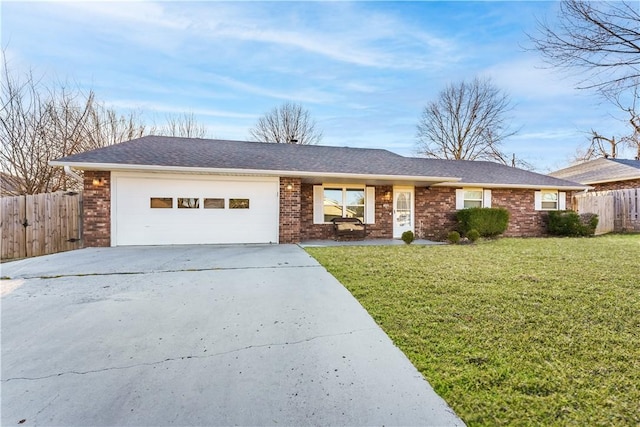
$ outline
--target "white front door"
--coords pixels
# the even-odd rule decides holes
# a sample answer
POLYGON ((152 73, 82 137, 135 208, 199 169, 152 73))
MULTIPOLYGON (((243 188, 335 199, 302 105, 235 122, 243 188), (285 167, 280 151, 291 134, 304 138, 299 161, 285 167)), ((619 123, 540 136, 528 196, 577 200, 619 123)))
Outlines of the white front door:
POLYGON ((414 231, 414 187, 394 187, 393 224, 393 238, 400 238, 403 232, 408 231, 414 231))

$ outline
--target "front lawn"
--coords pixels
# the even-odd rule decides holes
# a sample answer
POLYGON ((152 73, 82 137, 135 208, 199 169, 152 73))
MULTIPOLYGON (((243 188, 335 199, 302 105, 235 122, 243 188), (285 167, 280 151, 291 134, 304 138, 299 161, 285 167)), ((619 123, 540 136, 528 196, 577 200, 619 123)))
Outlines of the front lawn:
POLYGON ((504 239, 463 246, 381 246, 310 248, 306 249, 351 292, 461 418, 470 425, 634 425, 640 425, 640 235, 615 235, 594 238, 504 239))

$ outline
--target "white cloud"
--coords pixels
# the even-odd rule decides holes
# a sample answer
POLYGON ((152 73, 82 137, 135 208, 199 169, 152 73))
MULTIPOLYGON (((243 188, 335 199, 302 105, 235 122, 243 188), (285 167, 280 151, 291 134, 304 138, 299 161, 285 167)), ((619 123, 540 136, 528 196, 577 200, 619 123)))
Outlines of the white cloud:
POLYGON ((483 74, 490 76, 499 87, 507 91, 514 97, 522 97, 533 99, 555 98, 559 97, 576 96, 577 92, 572 82, 569 78, 565 78, 555 70, 541 68, 542 64, 536 57, 525 56, 517 59, 498 63, 487 68, 483 72, 483 74))
POLYGON ((119 109, 136 110, 140 109, 151 112, 159 112, 173 114, 192 113, 197 115, 224 118, 245 119, 257 119, 256 115, 252 114, 214 109, 202 108, 191 108, 173 103, 169 104, 142 100, 128 99, 115 99, 106 103, 111 107, 119 109))

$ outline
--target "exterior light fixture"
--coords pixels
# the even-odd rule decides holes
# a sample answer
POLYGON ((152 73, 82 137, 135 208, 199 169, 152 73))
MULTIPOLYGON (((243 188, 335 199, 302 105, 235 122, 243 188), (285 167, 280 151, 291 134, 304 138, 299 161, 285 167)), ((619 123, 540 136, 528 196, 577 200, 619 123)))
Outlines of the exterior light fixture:
POLYGON ((286 189, 288 190, 292 190, 293 188, 292 184, 288 183, 290 184, 287 184, 286 189))

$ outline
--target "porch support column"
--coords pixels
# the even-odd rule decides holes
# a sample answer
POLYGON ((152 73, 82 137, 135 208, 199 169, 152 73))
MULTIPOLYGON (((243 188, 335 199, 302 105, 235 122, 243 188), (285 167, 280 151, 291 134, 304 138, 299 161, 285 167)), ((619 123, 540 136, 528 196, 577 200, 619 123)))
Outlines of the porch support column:
POLYGON ((301 214, 301 178, 286 178, 280 177, 280 199, 279 239, 279 243, 300 243, 301 214))
POLYGON ((109 247, 111 244, 111 173, 108 171, 85 171, 84 176, 83 207, 83 242, 85 247, 109 247))

